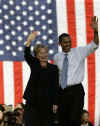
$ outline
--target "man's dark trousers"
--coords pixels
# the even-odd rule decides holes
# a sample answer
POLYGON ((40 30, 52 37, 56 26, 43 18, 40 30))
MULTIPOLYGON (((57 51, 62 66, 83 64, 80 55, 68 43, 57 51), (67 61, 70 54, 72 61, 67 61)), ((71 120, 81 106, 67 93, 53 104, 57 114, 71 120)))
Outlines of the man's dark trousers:
POLYGON ((58 111, 59 115, 59 123, 60 121, 59 125, 62 126, 80 126, 80 123, 81 113, 83 109, 84 103, 84 94, 85 96, 84 90, 82 84, 78 84, 76 85, 67 87, 67 88, 63 90, 64 89, 59 88, 59 107, 58 111))

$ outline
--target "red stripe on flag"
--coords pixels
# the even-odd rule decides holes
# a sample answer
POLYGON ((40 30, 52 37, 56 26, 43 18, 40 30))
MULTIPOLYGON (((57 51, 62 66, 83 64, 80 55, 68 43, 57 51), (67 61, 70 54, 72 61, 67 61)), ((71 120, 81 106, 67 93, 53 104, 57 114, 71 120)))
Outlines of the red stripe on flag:
POLYGON ((77 44, 76 39, 76 20, 75 15, 76 17, 75 12, 75 5, 74 0, 66 0, 67 10, 68 26, 68 33, 70 34, 72 41, 72 47, 76 47, 77 44))
MULTIPOLYGON (((91 54, 88 58, 88 62, 87 60, 88 64, 88 108, 90 115, 90 119, 94 124, 95 114, 95 54, 91 54)), ((93 17, 93 0, 85 0, 85 4, 86 18, 86 27, 87 39, 87 43, 89 43, 93 37, 93 32, 91 26, 90 28, 91 17, 93 17)))
POLYGON ((23 88, 22 73, 22 63, 20 62, 14 62, 14 99, 15 97, 14 102, 15 105, 22 102, 22 98, 23 88))
POLYGON ((49 63, 54 64, 54 60, 50 60, 49 63))
POLYGON ((4 104, 4 84, 3 81, 4 83, 3 79, 4 81, 3 74, 3 64, 4 63, 0 62, 0 104, 4 104))

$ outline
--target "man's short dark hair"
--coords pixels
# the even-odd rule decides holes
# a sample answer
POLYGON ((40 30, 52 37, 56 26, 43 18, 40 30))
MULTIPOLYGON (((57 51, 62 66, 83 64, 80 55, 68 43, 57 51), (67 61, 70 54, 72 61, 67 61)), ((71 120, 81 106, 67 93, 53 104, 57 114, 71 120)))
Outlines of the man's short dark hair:
POLYGON ((64 33, 60 35, 59 38, 59 42, 62 42, 63 40, 63 38, 68 37, 70 37, 70 35, 66 33, 64 33))

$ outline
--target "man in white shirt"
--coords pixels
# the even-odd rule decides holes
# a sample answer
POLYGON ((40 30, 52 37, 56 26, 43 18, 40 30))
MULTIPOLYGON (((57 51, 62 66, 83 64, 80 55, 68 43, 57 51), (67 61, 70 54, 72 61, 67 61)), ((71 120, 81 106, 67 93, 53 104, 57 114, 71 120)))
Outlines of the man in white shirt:
MULTIPOLYGON (((98 28, 98 20, 96 16, 94 16, 91 22, 91 26, 94 32, 94 37, 90 44, 87 44, 89 45, 83 47, 71 48, 71 39, 69 34, 64 33, 59 36, 59 43, 62 49, 62 52, 57 53, 54 57, 54 61, 57 66, 58 66, 59 70, 59 105, 58 107, 59 119, 61 126, 80 126, 80 122, 81 112, 83 108, 84 104, 84 95, 85 95, 83 87, 81 83, 83 81, 84 77, 85 58, 95 51, 98 47, 99 45, 98 28), (67 55, 67 70, 65 67, 65 71, 67 71, 67 74, 65 75, 64 81, 62 78, 64 77, 63 73, 66 73, 64 70, 63 65, 64 67, 64 60, 66 53, 67 55)), ((57 110, 57 106, 54 106, 55 110, 57 110)))

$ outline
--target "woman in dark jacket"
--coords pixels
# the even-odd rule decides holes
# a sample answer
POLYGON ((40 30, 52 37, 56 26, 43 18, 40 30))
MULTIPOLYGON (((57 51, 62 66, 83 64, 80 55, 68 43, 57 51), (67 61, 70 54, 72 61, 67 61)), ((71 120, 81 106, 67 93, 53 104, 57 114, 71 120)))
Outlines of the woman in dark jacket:
POLYGON ((47 126, 48 124, 49 119, 51 110, 55 111, 57 106, 56 107, 57 101, 57 86, 59 81, 58 80, 58 69, 56 65, 51 64, 47 62, 48 60, 48 50, 46 46, 44 45, 37 45, 34 49, 34 58, 31 54, 30 51, 30 47, 32 40, 34 40, 37 35, 37 32, 33 32, 28 36, 24 53, 24 56, 26 61, 30 67, 31 71, 30 77, 24 93, 23 97, 26 101, 26 103, 24 111, 24 118, 25 126, 47 126))

